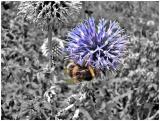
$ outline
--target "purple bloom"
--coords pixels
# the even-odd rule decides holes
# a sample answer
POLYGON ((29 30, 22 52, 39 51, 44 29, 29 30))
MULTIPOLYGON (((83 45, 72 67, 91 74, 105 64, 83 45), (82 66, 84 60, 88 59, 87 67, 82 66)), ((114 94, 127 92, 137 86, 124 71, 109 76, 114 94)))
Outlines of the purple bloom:
POLYGON ((107 22, 106 20, 102 19, 99 22, 98 26, 95 25, 95 23, 94 18, 89 18, 89 19, 80 24, 71 31, 68 35, 69 42, 68 43, 66 50, 69 56, 69 58, 73 60, 73 61, 81 66, 88 67, 86 66, 91 66, 97 69, 103 70, 108 69, 116 70, 117 67, 120 62, 120 60, 124 54, 127 42, 128 36, 125 35, 123 29, 121 29, 118 23, 114 21, 107 22))

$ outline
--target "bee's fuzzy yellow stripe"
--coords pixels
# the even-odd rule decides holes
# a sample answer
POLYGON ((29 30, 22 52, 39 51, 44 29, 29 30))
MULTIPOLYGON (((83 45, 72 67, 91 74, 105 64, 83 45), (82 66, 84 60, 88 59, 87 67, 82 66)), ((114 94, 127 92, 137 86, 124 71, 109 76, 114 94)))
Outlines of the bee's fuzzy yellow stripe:
POLYGON ((93 69, 90 65, 89 67, 89 71, 91 72, 92 77, 95 77, 95 74, 93 69))

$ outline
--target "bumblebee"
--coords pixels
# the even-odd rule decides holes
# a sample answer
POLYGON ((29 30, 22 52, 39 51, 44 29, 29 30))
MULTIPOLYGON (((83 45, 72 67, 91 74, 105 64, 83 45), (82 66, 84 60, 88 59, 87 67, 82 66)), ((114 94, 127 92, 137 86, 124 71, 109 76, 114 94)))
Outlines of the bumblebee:
POLYGON ((90 81, 98 75, 98 73, 92 66, 84 67, 83 67, 79 65, 74 63, 75 62, 70 62, 67 66, 67 72, 71 78, 72 78, 75 83, 81 82, 83 80, 90 81))

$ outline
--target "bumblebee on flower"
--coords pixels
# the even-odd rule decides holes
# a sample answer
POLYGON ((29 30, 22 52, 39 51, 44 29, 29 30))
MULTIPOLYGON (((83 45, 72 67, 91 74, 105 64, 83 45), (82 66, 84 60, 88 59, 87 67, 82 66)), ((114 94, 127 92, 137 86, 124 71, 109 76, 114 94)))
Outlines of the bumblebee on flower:
POLYGON ((106 21, 105 19, 101 19, 100 18, 99 23, 96 27, 94 18, 92 17, 80 24, 71 31, 68 35, 68 40, 69 40, 68 44, 65 49, 70 59, 81 68, 85 68, 85 69, 89 68, 93 70, 91 74, 94 75, 93 72, 96 72, 96 70, 104 72, 104 71, 109 70, 116 70, 118 66, 120 63, 121 58, 124 56, 127 43, 128 37, 125 33, 124 35, 124 30, 120 27, 118 22, 113 21, 106 21))

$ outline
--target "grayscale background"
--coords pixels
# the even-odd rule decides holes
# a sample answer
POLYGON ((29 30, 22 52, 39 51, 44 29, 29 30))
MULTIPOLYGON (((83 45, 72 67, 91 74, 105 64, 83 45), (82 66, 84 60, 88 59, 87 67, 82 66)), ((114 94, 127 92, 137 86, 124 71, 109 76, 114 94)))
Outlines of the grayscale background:
POLYGON ((119 70, 113 74, 109 72, 102 78, 97 78, 89 82, 85 81, 74 85, 71 78, 65 73, 65 61, 57 61, 52 72, 49 72, 45 70, 48 60, 45 56, 42 55, 40 48, 47 35, 47 32, 34 28, 34 26, 24 19, 17 18, 18 6, 20 2, 16 2, 2 1, 1 4, 1 120, 11 120, 15 119, 20 120, 26 119, 39 120, 71 119, 82 120, 87 119, 100 120, 119 120, 130 119, 135 120, 139 119, 143 120, 147 119, 154 120, 152 119, 159 120, 158 110, 159 112, 159 28, 159 2, 114 2, 101 2, 83 1, 81 6, 83 6, 79 15, 71 17, 70 22, 65 26, 61 27, 58 31, 59 38, 65 40, 68 32, 80 22, 87 17, 93 16, 97 23, 100 18, 104 18, 108 20, 117 20, 122 28, 124 28, 126 32, 130 37, 126 56, 122 59, 122 64, 119 70))

